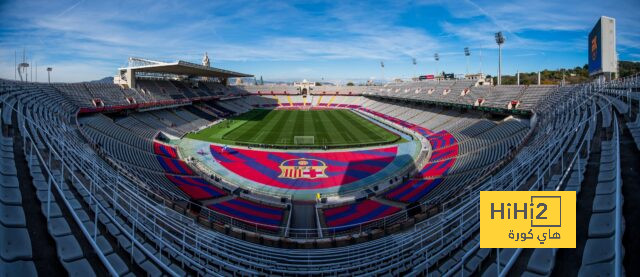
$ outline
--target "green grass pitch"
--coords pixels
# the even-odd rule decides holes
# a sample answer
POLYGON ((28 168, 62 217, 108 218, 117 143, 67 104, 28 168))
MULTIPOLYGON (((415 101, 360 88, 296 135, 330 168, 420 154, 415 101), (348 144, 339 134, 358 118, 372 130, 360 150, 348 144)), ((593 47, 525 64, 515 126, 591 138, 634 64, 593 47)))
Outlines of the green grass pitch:
POLYGON ((294 146, 294 136, 314 136, 315 142, 313 146, 347 147, 353 145, 371 145, 391 143, 402 139, 396 134, 391 132, 348 110, 275 110, 257 109, 229 119, 196 133, 191 133, 186 136, 189 138, 224 144, 265 144, 283 146, 294 146))

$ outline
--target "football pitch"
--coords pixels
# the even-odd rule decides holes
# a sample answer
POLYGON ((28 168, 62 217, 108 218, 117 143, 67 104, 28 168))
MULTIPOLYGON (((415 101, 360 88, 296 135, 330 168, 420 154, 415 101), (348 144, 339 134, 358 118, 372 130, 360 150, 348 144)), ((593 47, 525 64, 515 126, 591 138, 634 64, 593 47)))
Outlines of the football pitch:
POLYGON ((187 138, 225 144, 232 144, 259 145, 263 144, 280 146, 321 146, 342 147, 387 144, 398 141, 402 139, 396 134, 348 110, 278 110, 256 109, 246 113, 226 120, 196 133, 187 134, 187 138), (294 138, 299 136, 313 137, 313 143, 307 142, 302 145, 299 140, 297 144, 294 138))

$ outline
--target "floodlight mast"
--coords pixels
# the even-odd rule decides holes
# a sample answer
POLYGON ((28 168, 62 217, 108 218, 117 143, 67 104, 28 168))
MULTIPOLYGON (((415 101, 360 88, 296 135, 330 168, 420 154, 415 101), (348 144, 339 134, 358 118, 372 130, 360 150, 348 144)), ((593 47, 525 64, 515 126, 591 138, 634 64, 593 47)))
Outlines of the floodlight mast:
POLYGON ((47 67, 47 70, 46 68, 48 75, 48 82, 50 85, 50 74, 52 70, 52 67, 47 67))
POLYGON ((464 53, 466 57, 467 66, 466 69, 466 74, 469 75, 469 61, 470 51, 468 47, 465 47, 464 49, 464 53))
POLYGON ((505 38, 502 33, 503 32, 497 32, 499 33, 495 33, 495 40, 498 45, 499 49, 499 56, 498 73, 498 77, 497 79, 498 85, 501 85, 501 65, 502 61, 501 52, 501 45, 505 42, 505 38))
POLYGON ((25 62, 21 62, 23 63, 18 64, 18 74, 22 82, 28 82, 27 69, 28 67, 29 69, 29 64, 25 62))
POLYGON ((418 77, 416 73, 416 69, 417 61, 415 57, 412 58, 413 70, 413 74, 414 76, 412 77, 418 78, 418 77))
POLYGON ((439 70, 438 65, 439 59, 439 55, 440 54, 436 53, 434 54, 434 58, 436 62, 436 75, 434 76, 438 76, 439 72, 438 72, 439 70))

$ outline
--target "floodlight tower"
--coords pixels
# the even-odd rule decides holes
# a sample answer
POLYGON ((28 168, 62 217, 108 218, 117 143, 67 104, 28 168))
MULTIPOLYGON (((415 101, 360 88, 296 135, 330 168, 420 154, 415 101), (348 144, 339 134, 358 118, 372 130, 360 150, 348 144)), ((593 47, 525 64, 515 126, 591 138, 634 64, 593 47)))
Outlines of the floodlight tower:
POLYGON ((499 49, 499 59, 498 72, 498 76, 497 81, 498 79, 498 85, 501 85, 501 64, 502 60, 501 55, 501 45, 505 42, 505 38, 502 33, 503 32, 497 32, 499 33, 495 33, 495 40, 498 45, 499 49))
POLYGON ((412 58, 413 69, 413 73, 414 77, 416 77, 417 79, 416 72, 416 68, 417 62, 416 58, 412 58))
POLYGON ((434 55, 435 62, 436 60, 436 76, 438 76, 437 74, 439 74, 438 64, 439 60, 439 55, 440 54, 436 53, 434 55))
POLYGON ((466 57, 467 66, 466 69, 466 74, 469 75, 469 61, 470 51, 468 47, 465 47, 464 49, 464 53, 466 57))
POLYGON ((18 74, 22 82, 26 82, 28 81, 27 70, 29 67, 29 63, 26 62, 26 56, 24 48, 23 50, 23 55, 22 62, 17 65, 18 74), (24 79, 23 77, 24 75, 24 79))
POLYGON ((46 72, 47 70, 48 76, 48 82, 50 85, 50 74, 52 70, 52 67, 47 67, 46 72))
POLYGON ((27 69, 28 67, 29 69, 29 63, 23 62, 19 64, 18 65, 18 74, 20 78, 20 80, 24 82, 28 82, 27 69))

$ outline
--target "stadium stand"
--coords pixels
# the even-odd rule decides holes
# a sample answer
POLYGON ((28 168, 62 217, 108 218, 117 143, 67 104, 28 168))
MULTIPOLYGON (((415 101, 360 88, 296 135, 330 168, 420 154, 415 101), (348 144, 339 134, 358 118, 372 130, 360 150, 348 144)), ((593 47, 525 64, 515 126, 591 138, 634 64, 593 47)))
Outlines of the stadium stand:
POLYGON ((629 129, 637 147, 640 151, 640 116, 636 116, 636 120, 632 122, 627 123, 627 126, 629 129))
POLYGON ((166 157, 174 159, 178 158, 177 150, 174 147, 155 141, 153 143, 154 151, 155 155, 161 155, 166 157))
MULTIPOLYGON (((287 204, 258 201, 256 196, 239 192, 229 193, 216 183, 187 165, 170 145, 155 141, 158 132, 179 137, 212 121, 189 108, 156 106, 154 111, 134 110, 128 115, 78 112, 95 107, 97 96, 106 107, 128 103, 127 96, 139 95, 135 105, 162 101, 186 100, 206 94, 237 97, 229 100, 214 99, 189 106, 216 118, 246 111, 256 104, 272 102, 257 98, 242 88, 221 88, 219 84, 201 82, 198 87, 161 80, 147 80, 131 91, 105 85, 20 83, 0 79, 2 110, 2 196, 0 203, 0 271, 32 275, 39 262, 31 251, 31 232, 39 218, 22 218, 28 204, 38 205, 50 246, 56 252, 46 261, 60 265, 67 274, 90 276, 102 271, 114 275, 225 275, 378 274, 382 275, 453 274, 491 274, 516 272, 547 275, 557 269, 556 257, 560 252, 553 249, 534 250, 529 256, 512 249, 480 249, 478 234, 478 190, 555 189, 580 190, 585 180, 585 171, 593 173, 593 166, 588 166, 589 146, 594 143, 602 152, 597 171, 598 182, 581 264, 579 274, 590 275, 612 271, 623 272, 624 250, 621 246, 624 221, 621 212, 620 152, 618 115, 635 111, 616 91, 640 87, 637 76, 631 81, 561 87, 519 87, 483 88, 461 81, 407 83, 357 89, 363 95, 343 96, 351 89, 337 89, 340 98, 318 93, 315 104, 357 105, 357 110, 399 128, 405 127, 428 140, 433 148, 425 164, 455 160, 447 172, 431 171, 357 201, 321 209, 317 227, 306 240, 288 238, 290 215, 287 204), (510 115, 497 120, 484 117, 482 106, 510 115), (27 161, 28 184, 20 176, 18 156, 27 161), (466 105, 471 111, 462 114, 444 103, 466 105), (37 203, 25 203, 26 192, 37 196, 37 203), (414 203, 419 212, 410 214, 406 203, 414 203), (509 114, 509 102, 515 100, 521 103, 509 114), (478 98, 486 99, 480 107, 472 108, 478 98), (603 142, 593 138, 596 133, 609 138, 603 142), (433 101, 432 107, 416 100, 433 101), (31 190, 15 190, 26 184, 31 190), (446 151, 455 146, 456 152, 446 151)), ((626 126, 631 129, 638 127, 638 117, 626 126)))
POLYGON ((0 244, 2 249, 0 252, 0 274, 6 275, 21 274, 32 276, 37 275, 33 259, 31 242, 26 223, 25 214, 22 207, 22 197, 19 187, 13 152, 13 139, 9 137, 0 136, 0 156, 2 162, 0 176, 3 180, 0 184, 0 244))
POLYGON ((220 197, 227 195, 225 191, 219 188, 212 185, 203 179, 195 177, 187 176, 178 176, 174 175, 166 174, 166 177, 183 191, 191 198, 195 200, 201 200, 220 197))
POLYGON ((407 181, 402 184, 397 186, 391 190, 385 195, 388 199, 400 202, 411 203, 416 202, 421 199, 431 191, 442 182, 442 178, 437 178, 435 179, 414 179, 407 181))
POLYGON ((361 202, 351 204, 343 206, 330 208, 323 210, 324 219, 328 227, 330 227, 329 232, 337 232, 352 228, 360 227, 361 224, 365 224, 393 214, 399 211, 401 208, 386 205, 374 200, 367 199, 361 202))
POLYGON ((284 210, 281 208, 263 204, 240 198, 236 198, 225 201, 216 203, 208 206, 209 208, 222 214, 224 214, 262 229, 263 228, 272 231, 278 231, 281 229, 277 227, 282 224, 284 216, 284 210))
MULTIPOLYGON (((300 152, 278 152, 227 147, 211 144, 210 151, 218 163, 232 172, 240 174, 246 178, 257 182, 263 185, 296 190, 311 187, 320 189, 339 186, 357 181, 375 173, 383 169, 396 158, 397 146, 387 147, 369 150, 351 151, 319 152, 310 153, 300 152), (298 162, 302 159, 306 159, 307 164, 315 161, 324 161, 325 165, 331 167, 331 174, 323 179, 283 179, 278 177, 281 173, 279 167, 288 161, 292 163, 298 162)), ((314 178, 318 175, 327 173, 318 170, 299 171, 294 174, 309 176, 314 178)))
POLYGON ((601 155, 596 193, 593 203, 593 207, 588 229, 588 239, 585 246, 579 275, 590 276, 607 274, 615 271, 613 260, 623 252, 616 241, 620 240, 624 230, 620 230, 620 219, 616 210, 619 203, 621 183, 619 173, 619 165, 616 164, 619 155, 618 150, 618 145, 613 141, 603 141, 601 145, 601 155))

